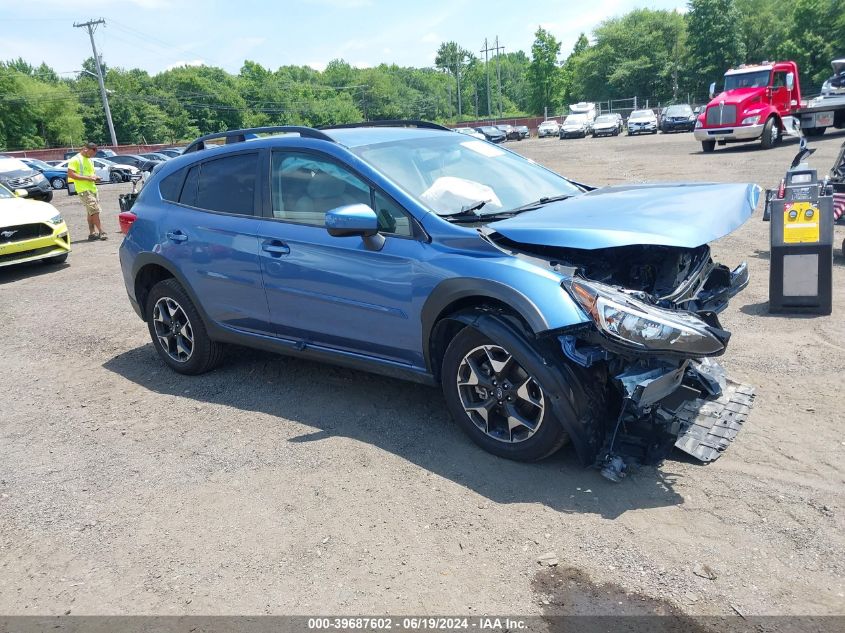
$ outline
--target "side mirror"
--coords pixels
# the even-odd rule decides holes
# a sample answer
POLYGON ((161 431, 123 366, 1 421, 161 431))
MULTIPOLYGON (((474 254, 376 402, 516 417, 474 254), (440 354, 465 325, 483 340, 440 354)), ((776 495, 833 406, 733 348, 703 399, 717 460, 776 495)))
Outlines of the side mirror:
POLYGON ((24 198, 28 196, 28 191, 24 189, 16 189, 15 188, 14 193, 15 196, 20 198, 24 198))
POLYGON ((325 216, 325 226, 329 234, 334 237, 347 237, 351 236, 370 237, 378 235, 378 219, 373 209, 366 205, 360 203, 338 207, 327 212, 325 216))
POLYGON ((794 73, 790 72, 786 74, 786 86, 789 91, 792 91, 794 86, 794 73))
POLYGON ((716 90, 716 83, 712 82, 709 87, 709 96, 712 100, 716 93, 715 88, 716 90))

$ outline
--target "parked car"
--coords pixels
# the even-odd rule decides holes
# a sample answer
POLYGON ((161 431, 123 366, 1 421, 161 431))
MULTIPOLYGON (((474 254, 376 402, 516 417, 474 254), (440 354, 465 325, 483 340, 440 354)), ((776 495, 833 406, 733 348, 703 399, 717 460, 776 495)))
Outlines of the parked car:
POLYGON ((152 160, 161 161, 165 161, 169 160, 173 157, 160 152, 150 152, 148 153, 139 154, 139 156, 152 160))
POLYGON ((834 74, 823 83, 821 94, 826 96, 845 95, 845 59, 836 59, 831 62, 834 74))
POLYGON ((559 138, 561 139, 577 137, 584 138, 591 132, 591 124, 586 114, 569 114, 560 129, 559 138))
POLYGON ((157 153, 166 155, 172 158, 180 156, 184 150, 184 148, 177 148, 169 148, 161 149, 157 150, 157 153))
POLYGON ((660 130, 665 133, 682 131, 693 132, 695 128, 696 117, 693 112, 692 107, 688 104, 678 104, 676 105, 671 105, 664 109, 660 122, 660 130))
POLYGON ((600 136, 617 136, 620 131, 619 124, 620 116, 613 114, 604 114, 598 116, 593 123, 592 135, 594 138, 600 136))
POLYGON ((229 144, 207 150, 204 143, 228 133, 198 138, 182 156, 159 167, 131 207, 137 216, 120 247, 120 263, 130 303, 147 327, 160 361, 178 373, 193 375, 209 371, 223 359, 224 344, 239 344, 338 364, 442 387, 449 411, 473 440, 491 453, 512 459, 535 460, 548 456, 570 441, 585 464, 599 465, 607 477, 619 480, 629 462, 656 462, 675 446, 706 462, 717 458, 736 435, 750 408, 753 388, 730 381, 711 357, 724 354, 729 336, 715 316, 748 282, 747 266, 731 270, 712 261, 708 244, 743 225, 757 205, 760 189, 750 184, 629 185, 596 189, 575 183, 515 153, 464 138, 432 123, 316 129, 299 127, 262 128, 270 137, 237 143, 244 130, 229 132, 229 144))
MULTIPOLYGON (((107 148, 103 149, 98 149, 94 157, 102 158, 107 157, 111 157, 116 155, 116 151, 107 148)), ((79 149, 66 151, 64 155, 64 160, 68 160, 74 156, 79 153, 79 149)))
POLYGON ((525 139, 530 137, 530 131, 528 126, 522 125, 514 126, 515 132, 519 135, 517 140, 525 139))
POLYGON ((538 138, 544 138, 550 136, 558 136, 560 131, 560 126, 559 122, 553 119, 549 119, 539 124, 538 129, 538 138))
POLYGON ((152 172, 156 165, 166 162, 162 160, 155 160, 132 154, 121 154, 109 158, 110 161, 117 164, 130 165, 135 167, 143 172, 152 172))
POLYGON ((47 178, 39 171, 27 165, 18 158, 0 158, 0 183, 12 191, 22 190, 26 191, 26 195, 32 199, 50 202, 53 197, 53 190, 47 178))
POLYGON ((474 128, 477 132, 481 133, 485 138, 487 140, 494 143, 500 143, 506 140, 506 135, 498 127, 492 126, 483 126, 474 128))
POLYGON ((521 140, 520 133, 512 125, 508 124, 496 124, 495 128, 496 127, 502 131, 505 135, 507 140, 521 140))
POLYGON ((621 114, 617 112, 609 113, 609 114, 615 117, 617 121, 619 132, 620 134, 624 131, 625 127, 625 122, 621 114))
POLYGON ((486 137, 484 135, 472 128, 462 127, 464 128, 453 128, 453 131, 475 138, 482 140, 486 140, 486 137))
POLYGON ((28 166, 40 172, 47 179, 54 190, 58 190, 66 188, 67 184, 67 169, 48 164, 38 159, 23 158, 21 161, 28 166))
POLYGON ((654 112, 648 108, 643 110, 636 110, 632 112, 628 119, 627 126, 629 136, 637 134, 648 133, 657 134, 658 130, 657 118, 654 112))
POLYGON ((23 189, 17 189, 18 195, 0 184, 0 267, 40 260, 46 263, 56 264, 65 262, 71 249, 67 226, 58 210, 47 202, 25 199, 28 193, 23 189))
MULTIPOLYGON (((140 170, 130 165, 125 165, 112 163, 110 159, 98 158, 92 158, 91 161, 94 167, 95 173, 103 182, 110 182, 114 183, 127 182, 133 174, 138 174, 140 170)), ((67 171, 68 161, 63 161, 57 166, 67 171)))

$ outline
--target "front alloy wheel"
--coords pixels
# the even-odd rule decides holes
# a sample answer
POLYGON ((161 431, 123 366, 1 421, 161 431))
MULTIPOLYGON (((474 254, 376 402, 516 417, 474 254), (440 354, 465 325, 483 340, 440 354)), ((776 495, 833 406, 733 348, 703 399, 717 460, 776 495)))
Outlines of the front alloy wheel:
POLYGON ((153 324, 157 338, 162 350, 175 362, 182 363, 189 361, 193 353, 194 343, 193 327, 183 308, 172 297, 162 297, 156 303, 153 309, 153 324))
POLYGON ((549 379, 549 371, 534 343, 510 328, 503 329, 497 341, 492 340, 470 325, 457 333, 450 343, 443 357, 441 379, 444 396, 452 417, 474 442, 487 451, 498 456, 521 461, 535 461, 551 455, 567 442, 569 437, 552 409, 552 400, 556 399, 549 391, 553 387, 542 382, 549 379))
POLYGON ((487 436, 499 442, 516 443, 527 440, 537 432, 543 421, 545 409, 545 396, 537 380, 525 371, 504 348, 497 345, 483 345, 470 350, 464 357, 458 369, 456 384, 460 400, 466 414, 476 427, 487 436))

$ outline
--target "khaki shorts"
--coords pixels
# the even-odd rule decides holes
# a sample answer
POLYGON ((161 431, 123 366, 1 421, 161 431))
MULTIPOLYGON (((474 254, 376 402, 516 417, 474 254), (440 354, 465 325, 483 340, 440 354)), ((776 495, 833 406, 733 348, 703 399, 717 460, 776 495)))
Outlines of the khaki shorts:
POLYGON ((84 191, 78 193, 79 198, 81 199, 89 216, 101 213, 101 211, 98 199, 98 194, 91 191, 84 191))

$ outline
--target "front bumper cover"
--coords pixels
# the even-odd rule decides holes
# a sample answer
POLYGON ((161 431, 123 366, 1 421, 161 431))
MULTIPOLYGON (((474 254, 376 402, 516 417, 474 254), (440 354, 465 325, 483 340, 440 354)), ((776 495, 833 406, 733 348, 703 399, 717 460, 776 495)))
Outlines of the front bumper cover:
POLYGON ((648 364, 634 366, 614 377, 623 394, 622 408, 615 426, 606 438, 596 463, 606 478, 617 482, 624 476, 629 464, 654 464, 664 460, 674 447, 707 464, 719 458, 737 436, 750 412, 754 397, 754 387, 729 379, 718 363, 705 359, 701 361, 687 360, 676 366, 655 366, 648 364))
POLYGON ((699 141, 745 141, 758 139, 762 134, 765 123, 754 125, 738 126, 719 128, 695 128, 694 133, 695 139, 699 141))
POLYGON ((52 234, 20 241, 0 244, 0 267, 29 262, 62 255, 70 252, 71 248, 67 225, 63 222, 57 225, 51 225, 52 234))

